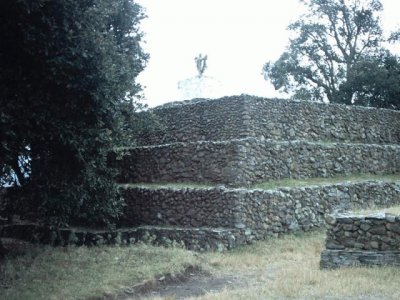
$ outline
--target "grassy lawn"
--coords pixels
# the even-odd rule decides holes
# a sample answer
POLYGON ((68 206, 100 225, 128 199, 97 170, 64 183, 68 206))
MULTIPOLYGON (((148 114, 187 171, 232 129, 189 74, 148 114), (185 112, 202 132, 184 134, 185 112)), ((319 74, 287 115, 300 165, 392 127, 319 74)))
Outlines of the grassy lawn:
POLYGON ((214 292, 210 291, 195 299, 400 299, 400 268, 351 268, 335 270, 319 270, 320 253, 324 243, 324 231, 312 232, 286 236, 256 243, 223 253, 208 253, 196 254, 192 252, 175 248, 166 249, 143 245, 132 247, 55 248, 45 247, 36 247, 23 256, 11 257, 1 264, 1 282, 0 299, 86 299, 107 294, 115 294, 161 274, 182 272, 188 265, 196 265, 209 272, 216 277, 232 274, 241 278, 247 284, 238 288, 229 285, 221 291, 214 292))

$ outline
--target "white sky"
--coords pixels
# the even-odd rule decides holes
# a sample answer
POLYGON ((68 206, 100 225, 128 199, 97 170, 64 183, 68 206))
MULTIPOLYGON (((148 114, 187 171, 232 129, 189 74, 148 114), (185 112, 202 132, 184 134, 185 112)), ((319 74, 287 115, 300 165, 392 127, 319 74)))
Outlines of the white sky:
MULTIPOLYGON (((180 100, 177 88, 178 81, 197 75, 194 59, 199 53, 208 55, 208 67, 203 75, 215 78, 222 84, 220 92, 225 95, 248 94, 269 97, 279 97, 279 95, 268 82, 263 79, 261 72, 263 64, 270 60, 275 61, 284 50, 288 42, 288 33, 286 29, 290 22, 295 21, 304 10, 298 0, 142 0, 137 0, 146 10, 148 18, 142 21, 141 27, 145 35, 144 40, 147 42, 143 46, 150 55, 147 68, 140 74, 138 80, 144 87, 145 103, 152 107, 170 101, 180 100)), ((399 17, 400 7, 400 0, 380 0, 384 6, 382 17, 384 29, 390 31, 400 27, 399 17)))

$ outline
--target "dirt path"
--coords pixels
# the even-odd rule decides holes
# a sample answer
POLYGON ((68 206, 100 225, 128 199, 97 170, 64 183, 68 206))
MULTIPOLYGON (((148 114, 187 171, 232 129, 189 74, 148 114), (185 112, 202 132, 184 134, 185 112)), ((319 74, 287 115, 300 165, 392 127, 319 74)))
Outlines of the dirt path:
MULTIPOLYGON (((128 300, 147 299, 151 298, 172 299, 176 300, 181 299, 185 299, 202 295, 209 293, 221 291, 226 288, 243 288, 248 286, 248 278, 241 275, 235 275, 213 276, 206 272, 193 268, 189 268, 179 276, 172 277, 168 275, 159 277, 158 280, 146 283, 131 290, 132 295, 121 299, 128 300), (133 294, 137 294, 134 297, 133 294)), ((130 291, 125 291, 127 296, 130 291)))
MULTIPOLYGON (((226 288, 230 289, 237 288, 243 288, 248 287, 249 277, 242 274, 233 274, 214 276, 208 272, 202 270, 197 267, 188 267, 184 272, 174 276, 168 274, 157 276, 155 280, 150 280, 131 288, 127 288, 117 295, 113 294, 108 295, 104 295, 103 299, 133 300, 155 298, 168 299, 172 300, 185 299, 202 295, 209 293, 221 291, 226 288)), ((22 255, 35 247, 33 244, 16 239, 6 238, 1 238, 7 253, 11 253, 14 256, 22 255)), ((0 263, 3 261, 0 256, 0 263)))

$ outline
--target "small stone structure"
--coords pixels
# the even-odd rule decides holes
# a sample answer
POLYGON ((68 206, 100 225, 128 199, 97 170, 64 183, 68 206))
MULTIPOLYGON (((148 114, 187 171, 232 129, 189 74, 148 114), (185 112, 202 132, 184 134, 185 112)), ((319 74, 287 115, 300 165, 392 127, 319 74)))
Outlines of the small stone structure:
POLYGON ((391 265, 400 266, 400 216, 396 216, 391 214, 379 213, 378 214, 362 215, 344 214, 334 215, 327 218, 328 229, 326 243, 326 250, 322 251, 320 264, 322 268, 332 268, 352 266, 380 266, 391 265))

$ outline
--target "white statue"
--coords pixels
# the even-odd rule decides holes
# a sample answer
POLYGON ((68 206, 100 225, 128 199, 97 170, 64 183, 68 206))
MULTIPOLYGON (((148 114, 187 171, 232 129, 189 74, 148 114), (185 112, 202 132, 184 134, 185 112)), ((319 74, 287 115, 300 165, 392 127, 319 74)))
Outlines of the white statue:
POLYGON ((202 54, 200 54, 196 57, 195 58, 196 66, 200 77, 202 76, 204 72, 207 67, 207 56, 206 54, 203 58, 202 54))

